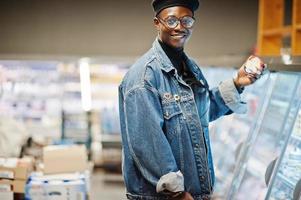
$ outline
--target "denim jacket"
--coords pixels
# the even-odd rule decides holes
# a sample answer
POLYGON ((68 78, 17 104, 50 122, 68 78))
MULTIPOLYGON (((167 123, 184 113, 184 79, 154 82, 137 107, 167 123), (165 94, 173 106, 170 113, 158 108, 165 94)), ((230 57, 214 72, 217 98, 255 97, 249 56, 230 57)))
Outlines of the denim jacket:
POLYGON ((125 76, 119 87, 119 105, 122 140, 122 168, 128 199, 139 199, 143 200, 168 199, 168 195, 165 195, 165 191, 177 192, 186 191, 192 194, 195 199, 202 199, 212 193, 215 178, 208 129, 208 123, 222 116, 233 112, 242 113, 246 112, 246 104, 241 99, 232 79, 221 82, 219 86, 210 90, 206 81, 200 69, 195 62, 187 57, 186 64, 200 84, 192 88, 183 81, 156 39, 151 49, 139 59, 135 63, 125 76))

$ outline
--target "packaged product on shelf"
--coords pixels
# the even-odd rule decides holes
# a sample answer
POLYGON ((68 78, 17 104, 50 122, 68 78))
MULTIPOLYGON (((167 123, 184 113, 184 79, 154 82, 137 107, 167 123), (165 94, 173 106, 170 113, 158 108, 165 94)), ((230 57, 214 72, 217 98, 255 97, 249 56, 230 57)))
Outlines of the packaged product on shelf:
POLYGON ((47 174, 66 173, 79 172, 84 171, 88 168, 87 161, 87 154, 86 147, 83 145, 73 145, 69 146, 61 145, 51 145, 53 146, 48 146, 44 147, 43 152, 44 173, 47 174))
POLYGON ((25 195, 27 199, 36 200, 45 199, 66 200, 64 199, 85 200, 89 192, 89 172, 87 171, 82 173, 63 174, 49 175, 44 175, 41 173, 33 173, 30 177, 28 182, 26 186, 26 193, 25 195))
POLYGON ((59 200, 73 199, 76 200, 82 200, 86 199, 86 194, 84 182, 81 180, 77 180, 79 181, 70 181, 66 182, 62 181, 55 181, 45 182, 33 181, 27 186, 30 187, 30 188, 27 196, 32 200, 48 199, 59 200))

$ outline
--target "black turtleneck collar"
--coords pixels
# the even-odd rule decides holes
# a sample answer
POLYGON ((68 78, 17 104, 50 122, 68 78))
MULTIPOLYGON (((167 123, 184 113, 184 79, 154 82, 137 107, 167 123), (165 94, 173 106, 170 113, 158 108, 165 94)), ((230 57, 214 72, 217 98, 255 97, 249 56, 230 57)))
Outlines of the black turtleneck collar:
POLYGON ((183 50, 183 48, 175 48, 168 45, 159 40, 159 42, 162 48, 170 60, 173 65, 177 70, 178 75, 188 84, 191 85, 198 82, 194 76, 190 71, 185 65, 187 57, 186 56, 183 50))
POLYGON ((162 42, 163 41, 158 40, 162 48, 170 60, 173 65, 179 72, 182 71, 184 58, 184 53, 183 48, 177 48, 171 47, 171 46, 167 44, 162 42))

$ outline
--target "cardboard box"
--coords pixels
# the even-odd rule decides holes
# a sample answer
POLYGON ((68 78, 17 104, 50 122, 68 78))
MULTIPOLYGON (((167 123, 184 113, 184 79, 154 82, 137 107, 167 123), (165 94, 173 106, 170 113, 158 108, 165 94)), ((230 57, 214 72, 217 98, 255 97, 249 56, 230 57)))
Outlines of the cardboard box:
POLYGON ((57 145, 53 146, 50 146, 44 147, 43 151, 44 173, 45 174, 67 173, 78 172, 84 171, 88 168, 87 161, 87 154, 86 147, 83 145, 76 145, 68 146, 57 145))
POLYGON ((0 192, 0 199, 3 200, 14 200, 14 193, 12 192, 0 192))
POLYGON ((17 166, 13 168, 7 167, 1 167, 0 165, 0 178, 5 179, 15 179, 26 180, 29 175, 30 171, 27 167, 23 166, 17 166))
POLYGON ((17 159, 19 158, 0 158, 0 178, 5 179, 17 179, 26 180, 33 169, 33 160, 29 158, 17 159))
POLYGON ((12 180, 4 179, 0 179, 0 185, 11 185, 12 191, 16 193, 24 193, 25 191, 26 180, 12 180))

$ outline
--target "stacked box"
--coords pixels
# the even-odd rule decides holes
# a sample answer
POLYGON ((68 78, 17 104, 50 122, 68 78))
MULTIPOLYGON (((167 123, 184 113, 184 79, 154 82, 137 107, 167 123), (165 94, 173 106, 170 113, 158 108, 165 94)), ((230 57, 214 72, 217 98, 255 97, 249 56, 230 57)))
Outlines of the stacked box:
POLYGON ((87 157, 87 151, 85 146, 83 145, 70 145, 72 146, 64 145, 51 145, 53 146, 48 146, 44 147, 43 152, 44 175, 45 174, 52 174, 65 173, 82 172, 86 170, 87 170, 88 166, 87 157))
POLYGON ((25 187, 27 179, 30 173, 33 169, 33 159, 29 158, 21 158, 23 159, 15 158, 0 158, 0 199, 13 200, 14 193, 19 193, 24 194, 25 190, 25 187))
POLYGON ((26 190, 25 195, 26 199, 35 200, 45 199, 50 200, 86 200, 89 192, 90 184, 87 157, 87 153, 85 145, 51 145, 43 148, 43 163, 40 167, 40 172, 36 172, 31 174, 29 179, 26 185, 26 190))

